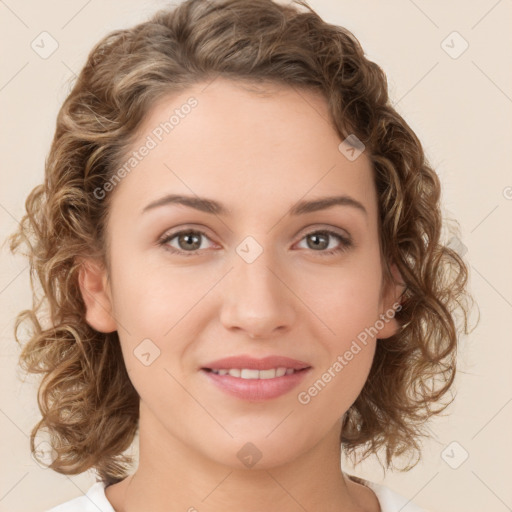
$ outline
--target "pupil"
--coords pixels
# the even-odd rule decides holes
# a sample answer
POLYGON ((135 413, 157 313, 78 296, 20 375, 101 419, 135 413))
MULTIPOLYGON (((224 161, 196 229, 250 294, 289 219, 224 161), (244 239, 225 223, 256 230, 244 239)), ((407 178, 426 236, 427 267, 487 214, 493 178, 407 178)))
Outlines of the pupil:
POLYGON ((323 234, 313 234, 315 235, 311 235, 311 239, 315 240, 313 247, 314 248, 318 248, 320 243, 321 246, 322 244, 321 240, 319 243, 319 239, 324 239, 324 247, 321 248, 325 248, 328 246, 328 242, 326 246, 325 244, 325 240, 328 238, 323 234))
POLYGON ((200 244, 198 241, 200 237, 196 234, 184 234, 186 235, 182 235, 181 239, 185 241, 187 245, 188 244, 192 243, 193 247, 187 247, 190 248, 195 249, 199 248, 200 244), (193 239, 195 239, 195 244, 193 240, 193 239))

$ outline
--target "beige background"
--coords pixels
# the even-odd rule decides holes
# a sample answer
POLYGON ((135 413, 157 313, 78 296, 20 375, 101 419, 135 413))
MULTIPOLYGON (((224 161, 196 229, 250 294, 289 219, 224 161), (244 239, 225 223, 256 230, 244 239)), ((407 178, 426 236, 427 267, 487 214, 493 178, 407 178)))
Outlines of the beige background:
MULTIPOLYGON (((511 472, 512 362, 512 173, 511 169, 512 105, 512 29, 512 4, 510 0, 453 1, 449 2, 420 0, 366 1, 311 0, 311 4, 327 21, 345 26, 355 33, 369 57, 381 65, 388 75, 390 91, 398 109, 423 141, 426 153, 442 179, 444 211, 459 220, 471 270, 470 286, 480 308, 481 318, 476 331, 461 340, 459 371, 456 382, 458 395, 447 416, 431 423, 432 439, 425 444, 423 461, 410 472, 383 475, 375 460, 365 463, 352 472, 387 485, 431 511, 470 512, 512 510, 511 472), (455 30, 469 43, 468 49, 457 58, 450 57, 441 44, 455 30), (449 446, 446 458, 453 465, 460 462, 464 449, 470 457, 455 470, 441 456, 442 451, 455 440, 461 447, 449 446)), ((44 162, 53 133, 57 111, 93 43, 109 31, 139 22, 169 2, 133 0, 13 1, 0 1, 2 45, 0 100, 2 112, 1 139, 0 236, 3 240, 21 218, 25 196, 42 179, 44 162), (43 59, 30 48, 33 40, 43 31, 48 31, 60 46, 48 59, 43 59)), ((31 457, 27 436, 38 416, 34 379, 23 382, 23 375, 16 367, 18 349, 12 335, 14 315, 30 303, 27 263, 20 257, 12 258, 4 246, 0 254, 0 300, 1 376, 0 429, 1 435, 0 510, 14 512, 43 510, 80 494, 94 482, 92 473, 69 477, 41 468, 31 457)), ((461 48, 461 41, 452 35, 447 41, 452 53, 461 48)))

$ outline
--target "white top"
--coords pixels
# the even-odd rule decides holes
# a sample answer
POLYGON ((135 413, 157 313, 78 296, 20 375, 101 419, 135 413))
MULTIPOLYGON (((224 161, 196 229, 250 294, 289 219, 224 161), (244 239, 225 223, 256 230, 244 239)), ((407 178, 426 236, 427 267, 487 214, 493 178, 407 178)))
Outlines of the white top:
MULTIPOLYGON (((107 499, 105 493, 105 483, 100 481, 95 483, 84 496, 78 497, 66 502, 51 509, 45 512, 116 512, 107 499)), ((384 485, 368 481, 363 479, 358 479, 368 487, 373 490, 377 497, 381 508, 381 512, 428 512, 424 509, 419 507, 401 495, 396 493, 384 485)))

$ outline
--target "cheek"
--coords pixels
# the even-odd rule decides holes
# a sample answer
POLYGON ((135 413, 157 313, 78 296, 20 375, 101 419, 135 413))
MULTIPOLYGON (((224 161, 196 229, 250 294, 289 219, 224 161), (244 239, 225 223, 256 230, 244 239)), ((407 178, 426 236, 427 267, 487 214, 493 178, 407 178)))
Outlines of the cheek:
MULTIPOLYGON (((306 399, 322 394, 317 404, 330 402, 337 405, 336 410, 342 414, 356 399, 368 376, 375 352, 377 331, 373 328, 379 317, 379 294, 380 276, 379 272, 367 267, 365 271, 361 268, 341 269, 335 276, 318 283, 318 293, 310 293, 308 298, 309 304, 315 304, 312 308, 321 320, 320 329, 314 336, 323 345, 325 356, 308 385, 314 385, 307 393, 306 399)), ((318 413, 322 412, 320 407, 318 413)))
POLYGON ((328 340, 324 339, 324 346, 327 350, 327 354, 317 366, 309 381, 302 386, 297 395, 298 402, 305 407, 311 417, 320 418, 330 418, 327 423, 341 417, 355 401, 359 395, 368 377, 375 352, 376 342, 363 327, 361 330, 357 320, 348 316, 344 324, 338 323, 337 336, 333 336, 328 340))
POLYGON ((112 276, 114 311, 127 370, 138 375, 148 361, 152 369, 164 367, 181 374, 184 353, 190 348, 187 340, 199 338, 201 324, 198 317, 204 313, 202 300, 214 283, 211 272, 204 275, 191 267, 171 270, 167 266, 153 265, 127 258, 116 266, 112 276))
POLYGON ((166 332, 198 302, 211 285, 211 274, 201 273, 197 268, 183 267, 169 268, 171 264, 153 261, 149 258, 145 258, 142 252, 138 257, 134 256, 130 258, 118 258, 118 262, 113 273, 113 282, 114 302, 117 318, 134 326, 134 330, 146 329, 152 332, 159 332, 160 336, 166 332))
POLYGON ((374 324, 378 318, 379 310, 380 273, 374 267, 358 265, 356 266, 348 266, 324 276, 316 276, 314 288, 310 285, 302 287, 302 293, 305 303, 311 305, 311 309, 322 322, 327 331, 326 339, 331 339, 330 345, 343 347, 344 344, 374 324))

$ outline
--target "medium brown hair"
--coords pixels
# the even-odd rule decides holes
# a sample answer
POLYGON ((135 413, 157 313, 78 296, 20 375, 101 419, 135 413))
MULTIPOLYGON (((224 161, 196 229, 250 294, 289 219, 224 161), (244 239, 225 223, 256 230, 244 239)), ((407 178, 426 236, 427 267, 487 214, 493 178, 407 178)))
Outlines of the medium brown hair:
POLYGON ((21 323, 29 322, 31 335, 21 351, 20 364, 26 371, 43 375, 37 395, 42 418, 31 431, 31 450, 39 428, 48 431, 56 456, 50 467, 63 474, 77 474, 94 467, 103 481, 113 483, 126 477, 133 460, 123 452, 130 447, 138 428, 139 397, 126 372, 117 332, 107 334, 96 331, 85 322, 85 308, 78 283, 81 256, 99 255, 108 266, 105 230, 110 195, 101 200, 93 192, 110 180, 119 167, 152 104, 159 98, 220 76, 251 83, 273 83, 320 92, 327 99, 330 120, 342 140, 352 134, 363 142, 372 164, 378 202, 380 243, 385 280, 391 282, 390 264, 395 262, 406 286, 396 317, 402 327, 397 334, 378 344, 370 374, 358 398, 344 416, 341 444, 346 455, 364 449, 363 458, 384 448, 387 468, 402 454, 420 454, 419 438, 425 435, 426 420, 444 410, 448 404, 441 401, 453 384, 456 367, 456 353, 459 330, 467 334, 468 268, 456 250, 441 241, 440 180, 426 158, 416 134, 390 104, 385 74, 379 66, 366 58, 357 38, 347 29, 325 22, 302 0, 286 6, 269 0, 189 0, 172 9, 157 11, 147 22, 108 34, 91 51, 84 66, 58 114, 55 135, 46 161, 44 182, 33 189, 26 201, 26 212, 16 233, 9 238, 13 253, 23 244, 31 265, 32 308, 21 312, 16 319, 15 336, 18 343, 21 323), (463 313, 463 329, 456 325, 456 309, 463 313), (42 294, 35 292, 34 277, 41 284, 42 294))

